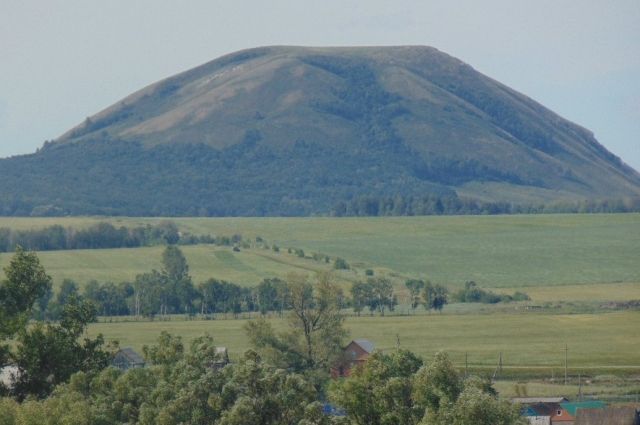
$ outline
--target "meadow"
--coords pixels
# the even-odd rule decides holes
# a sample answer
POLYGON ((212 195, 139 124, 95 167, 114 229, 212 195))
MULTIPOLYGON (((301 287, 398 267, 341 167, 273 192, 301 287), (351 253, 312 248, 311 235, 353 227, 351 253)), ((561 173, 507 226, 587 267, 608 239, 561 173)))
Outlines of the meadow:
MULTIPOLYGON (((197 234, 229 235, 240 234, 249 239, 261 236, 269 243, 284 248, 280 254, 260 249, 251 249, 236 253, 229 249, 206 246, 183 247, 191 268, 191 273, 197 281, 211 277, 227 279, 243 284, 255 284, 263 277, 282 276, 291 271, 311 272, 327 268, 317 261, 300 259, 285 252, 287 247, 303 248, 308 255, 314 252, 343 257, 360 271, 369 268, 402 279, 409 276, 425 278, 451 286, 458 286, 471 279, 483 287, 512 289, 567 285, 580 289, 581 285, 623 284, 627 286, 607 286, 595 291, 606 295, 612 288, 619 299, 626 294, 637 294, 640 280, 640 214, 570 214, 564 215, 457 216, 348 218, 171 218, 182 230, 197 234)), ((39 255, 52 276, 57 280, 67 277, 83 283, 90 279, 119 281, 134 278, 136 274, 160 267, 160 246, 150 248, 43 252, 39 255)), ((0 225, 20 229, 46 226, 54 223, 66 226, 84 226, 103 220, 119 225, 131 226, 159 221, 162 219, 130 218, 88 218, 0 218, 0 225)), ((356 274, 345 274, 342 279, 351 280, 362 277, 356 274)), ((6 264, 10 254, 1 254, 0 264, 6 264)), ((549 289, 543 297, 549 298, 555 289, 549 289)))
MULTIPOLYGON (((349 317, 346 322, 351 338, 366 338, 375 343, 376 348, 386 351, 395 349, 399 338, 401 346, 427 358, 440 350, 446 350, 458 366, 463 366, 467 354, 470 367, 493 371, 502 352, 504 368, 532 369, 544 374, 560 373, 564 366, 564 350, 567 345, 569 365, 572 370, 580 369, 584 372, 615 369, 640 373, 640 339, 637 332, 640 327, 640 311, 626 311, 613 313, 583 314, 497 313, 491 314, 422 314, 411 316, 371 316, 349 317)), ((179 335, 187 342, 207 331, 218 344, 227 347, 231 356, 237 358, 249 347, 243 327, 248 319, 188 320, 174 317, 171 321, 103 322, 91 325, 88 332, 92 336, 102 332, 108 340, 118 340, 121 346, 131 346, 138 350, 144 345, 152 345, 162 330, 179 335)), ((278 329, 283 330, 288 326, 286 319, 270 318, 270 322, 278 329)))

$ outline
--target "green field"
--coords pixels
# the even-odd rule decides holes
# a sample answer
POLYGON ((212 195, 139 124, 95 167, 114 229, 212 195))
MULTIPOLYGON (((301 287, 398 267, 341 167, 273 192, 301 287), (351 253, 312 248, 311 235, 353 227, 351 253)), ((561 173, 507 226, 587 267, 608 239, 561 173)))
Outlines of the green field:
MULTIPOLYGON (((640 299, 640 214, 594 215, 543 215, 361 218, 173 218, 181 230, 196 234, 226 235, 241 234, 247 240, 260 236, 281 248, 280 253, 254 246, 236 253, 229 247, 202 245, 182 247, 196 283, 212 277, 252 286, 265 277, 284 276, 291 272, 311 273, 330 269, 332 265, 287 253, 287 247, 303 248, 308 256, 315 252, 346 258, 354 269, 335 273, 344 284, 363 278, 367 267, 394 279, 402 313, 408 309, 402 283, 406 277, 422 277, 454 287, 473 279, 481 286, 504 294, 520 290, 530 294, 533 304, 548 305, 543 311, 523 310, 520 304, 479 305, 458 303, 446 307, 443 314, 426 314, 422 309, 416 316, 352 317, 346 321, 352 338, 368 338, 384 351, 395 349, 398 336, 402 346, 428 358, 439 350, 446 350, 460 368, 468 354, 469 367, 491 373, 501 352, 504 365, 511 377, 528 376, 529 395, 575 394, 576 389, 541 380, 563 373, 565 343, 568 348, 569 372, 598 376, 640 376, 640 311, 606 312, 598 306, 603 302, 640 299)), ((136 274, 160 268, 161 246, 144 248, 39 252, 38 256, 58 284, 63 278, 71 278, 82 284, 90 280, 113 281, 132 280, 136 274)), ((207 331, 236 358, 249 346, 242 327, 247 320, 187 320, 174 316, 171 321, 103 322, 91 325, 89 335, 101 334, 139 350, 144 344, 152 344, 163 329, 181 336, 187 341, 207 331)), ((118 225, 132 226, 156 222, 162 219, 128 218, 0 218, 0 226, 22 229, 58 224, 80 228, 102 220, 118 225)), ((635 391, 634 383, 594 383, 592 391, 635 391)), ((514 394, 514 380, 496 384, 503 394, 514 394)), ((270 319, 279 330, 288 326, 282 319, 270 319)), ((0 254, 0 264, 6 264, 12 254, 0 254)))
MULTIPOLYGON (((181 246, 189 264, 190 273, 197 283, 212 277, 228 280, 245 285, 254 285, 265 277, 285 276, 289 272, 310 272, 330 268, 320 263, 299 259, 292 255, 280 254, 260 249, 244 250, 240 252, 233 252, 230 248, 207 245, 181 246), (280 261, 284 256, 287 261, 280 261)), ((161 268, 162 246, 153 247, 117 249, 80 250, 38 252, 38 256, 49 274, 59 283, 65 278, 71 278, 82 284, 92 279, 100 281, 131 281, 137 274, 161 268)), ((0 261, 4 266, 9 260, 11 254, 3 254, 0 261)))
MULTIPOLYGON (((564 364, 564 348, 567 343, 570 367, 591 370, 617 368, 640 371, 640 312, 617 312, 605 314, 576 314, 568 315, 521 313, 471 314, 466 315, 446 314, 377 317, 352 317, 346 321, 352 338, 367 338, 374 342, 377 348, 386 351, 396 348, 398 336, 402 346, 428 358, 439 350, 447 350, 458 365, 464 364, 465 353, 468 353, 469 364, 473 367, 494 367, 501 351, 505 367, 532 368, 551 373, 551 369, 560 370, 564 364)), ((183 337, 186 342, 206 332, 210 333, 219 344, 228 347, 231 355, 236 357, 249 347, 242 327, 247 320, 196 320, 186 321, 175 319, 171 321, 100 323, 91 325, 89 334, 103 333, 107 339, 117 339, 121 345, 141 349, 142 345, 153 343, 163 329, 183 337)), ((271 319, 274 326, 282 330, 287 326, 285 320, 271 319)))
MULTIPOLYGON (((483 287, 500 288, 532 288, 541 286, 624 283, 632 285, 615 291, 638 294, 636 282, 640 282, 640 214, 596 214, 592 215, 528 215, 356 218, 172 218, 183 230, 198 234, 230 235, 237 233, 249 239, 258 235, 282 247, 304 248, 307 253, 320 252, 345 258, 360 270, 369 267, 400 276, 418 276, 449 285, 460 285, 467 280, 474 280, 483 287)), ((218 248, 198 246, 184 248, 193 275, 198 281, 210 277, 225 278, 245 284, 254 284, 262 277, 284 275, 289 272, 322 269, 324 265, 310 260, 301 260, 291 255, 256 249, 235 253, 216 254, 218 248)), ((90 279, 115 280, 131 279, 137 274, 160 266, 159 257, 160 247, 135 249, 52 252, 39 253, 43 262, 55 279, 70 277, 82 283, 90 279)), ((85 226, 103 218, 1 218, 0 227, 24 228, 37 227, 57 223, 67 226, 85 226)), ((162 219, 108 218, 110 222, 129 226, 158 221, 162 219)), ((1 254, 0 263, 6 263, 10 254, 1 254)))

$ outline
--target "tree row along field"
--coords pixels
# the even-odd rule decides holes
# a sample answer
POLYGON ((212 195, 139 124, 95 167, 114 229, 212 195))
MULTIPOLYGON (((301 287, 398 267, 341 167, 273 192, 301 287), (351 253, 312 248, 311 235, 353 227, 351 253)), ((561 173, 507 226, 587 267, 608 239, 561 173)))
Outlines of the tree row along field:
MULTIPOLYGON (((428 358, 440 350, 446 350, 457 365, 463 367, 467 353, 470 366, 490 369, 495 367, 502 351, 504 367, 530 368, 544 375, 551 375, 553 368, 558 375, 564 367, 564 349, 567 344, 569 365, 572 369, 581 368, 593 374, 601 374, 597 370, 618 369, 636 372, 640 372, 640 340, 638 336, 640 313, 627 311, 602 314, 531 314, 499 313, 488 315, 442 315, 438 314, 409 316, 364 316, 347 318, 346 325, 351 338, 365 338, 375 342, 376 348, 388 352, 396 349, 399 338, 401 347, 428 358)), ((187 342, 207 331, 218 345, 227 347, 231 356, 237 358, 250 346, 243 328, 247 320, 183 320, 174 318, 170 321, 156 321, 97 323, 90 325, 88 335, 104 334, 107 340, 118 340, 121 346, 131 346, 138 350, 153 343, 162 330, 181 336, 187 342)), ((287 329, 287 321, 273 317, 270 321, 278 331, 287 329)))
MULTIPOLYGON (((636 266, 640 246, 640 214, 569 215, 345 218, 172 218, 180 229, 196 235, 224 235, 241 234, 246 240, 258 236, 284 249, 278 253, 261 249, 249 249, 234 253, 231 249, 206 245, 186 246, 184 250, 195 282, 214 277, 252 286, 265 277, 282 276, 291 271, 311 272, 328 268, 320 262, 299 258, 286 252, 287 247, 304 249, 307 254, 320 253, 345 258, 359 269, 372 268, 402 277, 416 276, 454 287, 472 279, 482 287, 499 288, 539 287, 557 285, 612 284, 625 286, 608 286, 600 291, 615 288, 620 293, 634 293, 640 278, 640 267, 636 266)), ((64 277, 73 279, 82 285, 89 280, 110 281, 132 280, 137 274, 159 267, 160 246, 122 249, 53 251, 39 253, 42 262, 58 284, 64 277)), ((54 224, 77 227, 88 226, 99 221, 107 221, 115 225, 134 226, 157 223, 164 219, 125 218, 0 218, 0 226, 15 229, 37 228, 54 224)), ((342 273, 341 278, 348 281, 361 278, 357 272, 342 273)), ((0 264, 6 264, 11 254, 0 254, 0 264)))

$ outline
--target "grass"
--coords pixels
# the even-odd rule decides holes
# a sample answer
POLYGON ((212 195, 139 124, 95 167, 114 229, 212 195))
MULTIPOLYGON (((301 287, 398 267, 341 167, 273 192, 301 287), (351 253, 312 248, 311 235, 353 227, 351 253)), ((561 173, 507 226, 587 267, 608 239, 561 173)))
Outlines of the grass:
POLYGON ((620 301, 618 302, 640 299, 640 282, 631 282, 627 283, 615 283, 593 284, 570 285, 556 286, 533 286, 506 288, 491 288, 497 292, 510 294, 516 291, 522 291, 528 294, 534 302, 551 302, 566 301, 589 302, 612 301, 620 301))
MULTIPOLYGON (((308 260, 299 259, 292 255, 272 253, 261 249, 243 250, 235 253, 230 248, 207 245, 181 246, 190 267, 190 273, 197 283, 212 277, 228 280, 243 285, 254 285, 265 277, 284 276, 290 272, 307 273, 315 271, 328 270, 330 266, 308 260)), ((139 248, 59 251, 39 252, 38 256, 47 271, 58 285, 66 277, 83 284, 93 279, 100 281, 132 281, 137 274, 161 268, 162 246, 139 248)), ((0 265, 5 266, 9 261, 11 254, 0 255, 0 265)))
POLYGON ((633 379, 619 379, 612 381, 604 382, 594 381, 584 378, 579 381, 577 377, 573 376, 566 386, 563 382, 563 376, 556 375, 553 383, 548 381, 534 381, 523 383, 519 383, 508 380, 499 380, 494 383, 494 388, 504 397, 518 397, 525 396, 548 397, 556 397, 561 395, 571 400, 578 400, 580 384, 582 387, 582 395, 591 399, 594 398, 604 400, 614 400, 631 402, 635 401, 637 403, 640 398, 640 384, 637 378, 633 379))
MULTIPOLYGON (((196 283, 214 277, 252 286, 264 277, 283 276, 291 272, 309 273, 330 269, 330 265, 286 253, 286 247, 303 248, 307 254, 318 252, 345 258, 356 270, 337 273, 342 282, 363 278, 365 267, 393 277, 398 284, 407 276, 422 276, 454 287, 469 279, 497 292, 527 291, 535 303, 576 302, 589 306, 604 301, 640 300, 640 214, 610 215, 567 215, 359 218, 172 218, 182 230, 197 234, 259 236, 281 247, 281 253, 255 248, 234 252, 229 248, 202 245, 182 247, 196 283)), ((346 322, 352 337, 370 338, 380 350, 394 350, 399 337, 402 346, 428 358, 439 350, 446 350, 461 368, 467 355, 471 369, 492 373, 501 351, 507 376, 560 376, 567 344, 570 372, 594 376, 606 374, 640 376, 640 312, 631 311, 591 314, 563 314, 567 309, 539 312, 517 310, 510 304, 495 306, 459 304, 445 307, 445 314, 351 318, 346 322)), ((161 247, 129 249, 63 251, 38 253, 43 263, 56 282, 68 277, 83 283, 91 279, 117 281, 133 279, 138 273, 160 268, 161 247)), ((90 325, 89 334, 101 333, 139 351, 144 344, 152 344, 163 329, 183 337, 186 342, 207 331, 236 358, 249 347, 242 327, 247 320, 184 320, 175 317, 170 321, 111 322, 90 325)), ((133 226, 162 220, 141 218, 0 218, 0 226, 21 229, 57 224, 81 228, 104 219, 118 225, 133 226)), ((528 395, 575 395, 578 388, 532 379, 527 384, 528 395)), ((601 383, 593 381, 590 393, 636 392, 638 383, 601 383)), ((514 381, 498 381, 497 388, 507 396, 515 391, 514 381)), ((287 325, 282 319, 270 319, 276 328, 285 329, 287 325)), ((5 265, 12 254, 1 254, 0 264, 5 265)), ((402 303, 407 301, 400 289, 399 298, 402 303)))
MULTIPOLYGON (((533 368, 550 374, 554 368, 557 374, 564 364, 564 348, 567 343, 570 367, 588 370, 620 368, 640 372, 640 340, 637 333, 640 328, 640 312, 616 312, 604 314, 580 314, 566 315, 506 313, 466 315, 440 314, 408 316, 370 317, 353 317, 346 321, 352 338, 367 338, 374 342, 377 348, 386 351, 395 349, 399 337, 401 346, 428 358, 441 349, 447 351, 458 365, 463 365, 466 353, 471 367, 494 368, 501 351, 505 368, 533 368)), ((103 333, 107 339, 116 339, 124 346, 131 346, 138 350, 145 344, 152 344, 163 329, 181 336, 187 341, 206 332, 210 333, 220 345, 227 346, 232 356, 238 356, 249 347, 242 327, 247 320, 178 320, 171 321, 98 323, 91 325, 89 334, 103 333)), ((288 326, 284 319, 270 319, 276 328, 284 329, 288 326)))
MULTIPOLYGON (((198 234, 230 235, 236 233, 251 238, 259 235, 283 248, 292 247, 303 248, 307 253, 319 252, 342 257, 361 268, 371 267, 403 276, 419 276, 449 285, 460 285, 467 280, 474 280, 483 287, 502 288, 536 288, 544 286, 615 283, 629 284, 624 288, 616 288, 617 295, 628 289, 630 293, 637 294, 637 283, 640 279, 637 255, 640 249, 640 214, 595 214, 591 215, 534 215, 355 218, 172 218, 183 230, 198 234)), ((159 266, 159 247, 135 249, 57 252, 41 253, 44 264, 55 278, 70 277, 83 282, 89 279, 108 280, 130 279, 137 274, 159 266)), ((290 271, 317 269, 319 264, 308 260, 299 260, 285 254, 266 256, 266 251, 258 250, 232 254, 211 254, 215 247, 184 247, 192 272, 197 281, 211 276, 250 284, 263 277, 286 274, 290 271)), ((23 229, 58 223, 67 226, 86 226, 103 218, 0 218, 0 225, 23 229)), ((107 218, 115 224, 131 226, 162 220, 139 218, 107 218)), ((0 263, 7 263, 8 254, 2 254, 0 263)))

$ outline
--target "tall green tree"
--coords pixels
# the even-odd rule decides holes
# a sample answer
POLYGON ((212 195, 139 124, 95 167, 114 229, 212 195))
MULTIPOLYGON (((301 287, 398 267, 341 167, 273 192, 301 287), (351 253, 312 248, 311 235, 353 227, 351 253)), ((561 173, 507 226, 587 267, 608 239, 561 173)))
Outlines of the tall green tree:
POLYGON ((91 373, 96 373, 108 365, 113 351, 104 347, 104 339, 100 333, 95 339, 85 337, 80 341, 88 324, 96 319, 96 311, 93 303, 71 296, 64 307, 59 323, 51 324, 36 323, 28 328, 21 330, 18 336, 15 352, 11 356, 13 363, 19 368, 20 373, 11 392, 20 400, 31 394, 39 397, 45 397, 59 384, 68 380, 73 373, 80 371, 91 373))
POLYGON ((162 274, 164 278, 163 298, 164 315, 169 311, 191 313, 195 296, 195 291, 192 280, 189 274, 189 267, 186 258, 180 249, 174 245, 168 245, 163 252, 162 257, 162 274))
POLYGON ((39 299, 45 296, 51 289, 51 278, 46 273, 37 256, 34 252, 27 252, 18 246, 15 253, 10 260, 9 265, 4 268, 5 279, 0 282, 0 368, 6 364, 9 354, 9 346, 3 342, 13 337, 19 332, 24 330, 31 314, 34 303, 39 299))
POLYGON ((370 282, 353 282, 351 289, 352 304, 354 312, 359 316, 362 310, 366 307, 371 305, 373 297, 373 291, 372 286, 370 282))
POLYGON ((378 311, 383 317, 386 309, 393 310, 397 302, 396 298, 393 291, 393 286, 390 280, 384 277, 374 277, 367 280, 371 287, 371 292, 370 309, 378 311))
POLYGON ((441 405, 456 401, 463 388, 463 380, 455 368, 448 355, 444 352, 438 352, 430 363, 418 371, 414 379, 414 398, 418 404, 422 406, 427 410, 437 411, 441 405))
POLYGON ((279 365, 297 370, 313 370, 326 372, 339 356, 347 333, 344 327, 344 317, 340 309, 341 291, 329 274, 320 274, 315 283, 310 283, 304 275, 288 275, 287 282, 290 331, 278 334, 273 329, 270 323, 263 320, 248 322, 245 328, 254 347, 274 360, 279 365))
POLYGON ((447 288, 439 284, 433 284, 428 280, 425 284, 423 291, 423 302, 425 309, 429 310, 435 310, 441 312, 443 308, 448 302, 448 292, 447 288))
POLYGON ((9 263, 4 269, 6 279, 0 282, 0 339, 9 338, 26 325, 35 301, 44 296, 51 286, 51 278, 46 273, 37 256, 34 252, 26 252, 21 247, 17 247, 16 251, 9 263))
POLYGON ((426 283, 422 280, 410 279, 405 282, 405 287, 409 290, 410 300, 410 304, 413 311, 422 303, 421 293, 426 283))
POLYGON ((360 425, 370 425, 415 424, 421 419, 424 412, 414 406, 412 396, 413 376, 422 365, 422 360, 407 350, 398 350, 387 354, 376 352, 370 356, 365 364, 356 368, 348 379, 331 382, 329 389, 329 396, 332 402, 346 410, 349 423, 360 425))

